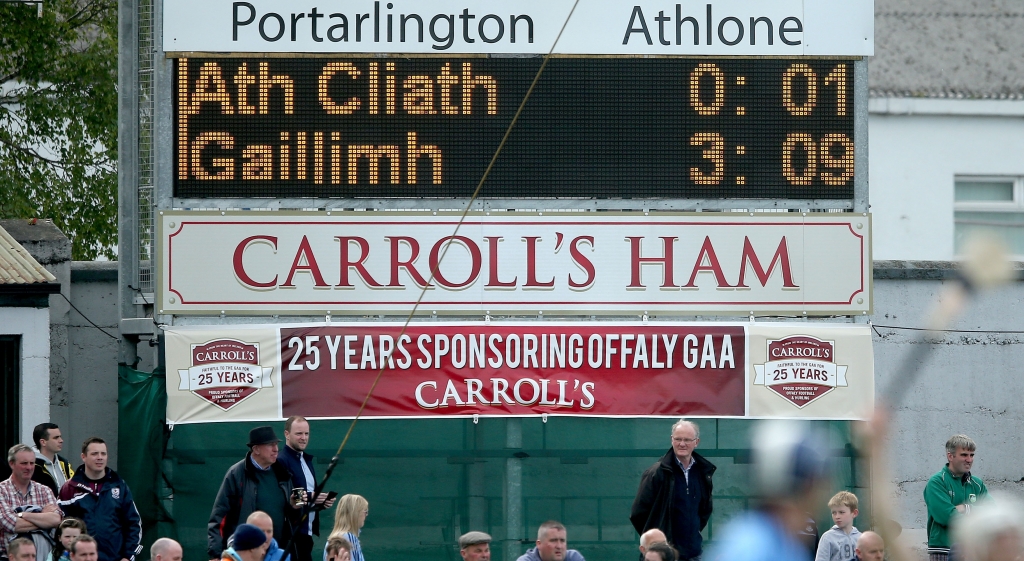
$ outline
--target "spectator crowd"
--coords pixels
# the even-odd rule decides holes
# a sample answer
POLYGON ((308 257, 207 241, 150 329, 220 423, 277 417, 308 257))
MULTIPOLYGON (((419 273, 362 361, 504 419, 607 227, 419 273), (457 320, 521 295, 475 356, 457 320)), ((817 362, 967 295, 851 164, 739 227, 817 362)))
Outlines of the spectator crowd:
MULTIPOLYGON (((642 474, 629 518, 639 537, 639 561, 881 561, 888 558, 881 534, 875 531, 860 531, 854 524, 860 512, 858 496, 843 489, 826 501, 834 525, 820 536, 809 513, 819 509, 828 488, 826 442, 809 425, 783 421, 762 422, 752 436, 752 479, 758 499, 756 507, 731 519, 710 551, 705 552, 702 535, 713 513, 713 483, 716 466, 697 452, 701 436, 698 425, 682 419, 671 426, 670 449, 642 474)), ((307 451, 311 430, 306 419, 296 416, 284 422, 284 447, 271 426, 251 429, 246 455, 226 471, 207 522, 207 557, 212 561, 314 561, 365 561, 359 536, 369 513, 369 502, 361 495, 318 491, 313 458, 307 451), (321 513, 337 505, 324 551, 313 553, 314 536, 321 535, 321 513)), ((0 561, 135 561, 142 553, 142 523, 128 484, 109 468, 106 442, 93 436, 82 443, 78 469, 62 455, 63 441, 58 425, 44 422, 33 431, 34 447, 18 443, 7 451, 12 477, 0 483, 0 561)), ((925 489, 929 561, 994 561, 1019 559, 1023 539, 1018 509, 991 500, 984 482, 970 473, 977 446, 968 436, 955 435, 945 445, 947 463, 929 480, 925 489)), ((580 551, 568 548, 567 529, 552 519, 538 526, 535 544, 516 561, 585 561, 580 551)), ((457 539, 463 561, 490 561, 490 535, 472 530, 457 539)), ((182 561, 182 546, 166 536, 151 544, 151 561, 182 561)))

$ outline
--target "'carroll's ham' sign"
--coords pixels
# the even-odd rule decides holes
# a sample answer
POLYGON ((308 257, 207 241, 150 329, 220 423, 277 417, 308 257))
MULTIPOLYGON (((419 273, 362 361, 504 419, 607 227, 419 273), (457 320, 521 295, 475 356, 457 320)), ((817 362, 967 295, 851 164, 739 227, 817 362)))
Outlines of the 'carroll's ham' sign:
POLYGON ((346 315, 407 314, 419 302, 419 314, 489 315, 554 313, 574 315, 750 315, 770 313, 789 315, 867 315, 871 309, 870 216, 851 213, 778 214, 566 213, 472 213, 460 224, 460 214, 387 212, 272 213, 163 211, 160 220, 159 314, 281 314, 346 315))
POLYGON ((795 417, 829 419, 862 419, 870 415, 874 395, 871 333, 866 325, 827 325, 806 323, 562 322, 431 322, 410 323, 367 322, 167 328, 167 418, 170 423, 279 420, 294 415, 326 419, 354 417, 379 373, 380 378, 362 415, 381 418, 556 415, 607 416, 795 417))

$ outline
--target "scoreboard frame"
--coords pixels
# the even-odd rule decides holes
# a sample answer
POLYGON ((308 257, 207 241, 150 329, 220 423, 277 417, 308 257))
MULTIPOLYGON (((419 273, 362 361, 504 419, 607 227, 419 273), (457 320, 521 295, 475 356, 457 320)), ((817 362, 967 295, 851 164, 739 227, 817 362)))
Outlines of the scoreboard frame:
MULTIPOLYGON (((175 197, 173 181, 176 172, 174 103, 175 93, 174 67, 177 57, 186 55, 195 58, 226 58, 223 53, 159 53, 156 73, 154 135, 157 208, 225 209, 262 208, 270 210, 289 209, 443 210, 464 208, 470 202, 469 196, 371 197, 242 197, 227 196, 211 197, 175 197)), ((589 195, 545 197, 481 197, 474 202, 473 209, 552 209, 661 210, 685 211, 690 210, 740 210, 784 209, 823 210, 830 209, 863 212, 868 210, 867 157, 867 118, 868 114, 867 59, 841 57, 852 62, 852 98, 854 161, 853 196, 848 199, 776 198, 686 198, 682 197, 598 198, 589 195)), ((708 62, 725 59, 766 57, 707 57, 708 62)), ((288 58, 310 57, 310 55, 292 54, 288 58)), ((801 57, 818 59, 835 57, 801 57)))
MULTIPOLYGON (((590 196, 596 198, 799 198, 852 199, 854 173, 852 60, 848 58, 716 58, 552 57, 485 183, 480 196, 509 198, 590 196)), ((540 66, 542 57, 388 57, 307 58, 254 57, 178 58, 175 65, 175 195, 181 197, 458 197, 472 194, 540 66)))

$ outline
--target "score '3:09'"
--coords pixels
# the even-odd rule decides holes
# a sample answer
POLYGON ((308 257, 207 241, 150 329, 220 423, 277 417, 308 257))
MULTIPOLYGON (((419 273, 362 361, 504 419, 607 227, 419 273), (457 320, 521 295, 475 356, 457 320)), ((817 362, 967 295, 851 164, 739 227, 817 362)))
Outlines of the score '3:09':
MULTIPOLYGON (((854 176, 854 148, 852 140, 844 133, 823 134, 818 140, 808 133, 788 133, 782 145, 782 174, 790 184, 805 186, 810 185, 817 176, 828 186, 842 186, 854 176), (794 165, 794 156, 802 160, 802 165, 794 165)), ((798 63, 790 66, 783 72, 782 81, 781 102, 785 110, 794 117, 810 116, 818 103, 819 77, 808 64, 798 63), (801 101, 794 94, 794 80, 805 81, 805 93, 801 101)), ((690 105, 700 116, 712 117, 720 115, 725 105, 726 76, 715 63, 701 63, 690 74, 690 105), (713 89, 710 96, 701 90, 702 79, 706 77, 713 79, 713 89)), ((690 179, 699 185, 719 185, 724 178, 726 143, 721 134, 713 132, 699 132, 690 137, 690 146, 703 146, 702 157, 711 163, 710 169, 690 167, 690 179)), ((820 89, 834 90, 836 115, 845 116, 847 112, 847 64, 841 62, 827 74, 820 89)), ((746 85, 746 77, 738 76, 735 81, 738 86, 746 85)), ((737 155, 745 155, 745 147, 738 144, 735 148, 737 155)), ((736 115, 745 115, 745 107, 736 107, 736 115)), ((745 185, 745 177, 736 177, 737 185, 745 185)))

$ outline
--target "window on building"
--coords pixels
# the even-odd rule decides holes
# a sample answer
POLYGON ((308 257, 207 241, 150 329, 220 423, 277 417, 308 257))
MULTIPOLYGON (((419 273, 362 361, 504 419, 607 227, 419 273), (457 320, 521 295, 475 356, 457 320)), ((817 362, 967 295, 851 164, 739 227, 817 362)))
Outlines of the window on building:
POLYGON ((954 223, 954 246, 956 255, 963 255, 965 243, 974 233, 986 233, 995 236, 1005 242, 1010 253, 1016 256, 1024 256, 1024 177, 958 177, 955 182, 954 223))

